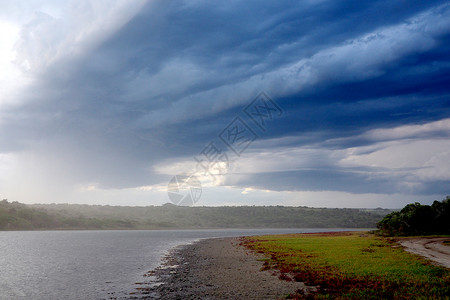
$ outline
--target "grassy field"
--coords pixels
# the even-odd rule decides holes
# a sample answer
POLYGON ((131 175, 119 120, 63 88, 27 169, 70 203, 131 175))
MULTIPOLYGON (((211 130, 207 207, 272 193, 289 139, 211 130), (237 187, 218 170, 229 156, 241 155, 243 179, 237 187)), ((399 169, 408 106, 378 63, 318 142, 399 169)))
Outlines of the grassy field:
MULTIPOLYGON (((361 232, 344 233, 299 234, 247 237, 242 239, 242 244, 250 249, 264 254, 268 257, 265 261, 263 269, 277 269, 280 273, 280 279, 301 281, 313 286, 318 286, 318 292, 308 296, 308 298, 323 299, 335 298, 346 299, 450 299, 450 270, 444 268, 431 265, 424 260, 406 252, 392 240, 361 232)), ((305 299, 305 295, 298 293, 290 298, 305 299)))

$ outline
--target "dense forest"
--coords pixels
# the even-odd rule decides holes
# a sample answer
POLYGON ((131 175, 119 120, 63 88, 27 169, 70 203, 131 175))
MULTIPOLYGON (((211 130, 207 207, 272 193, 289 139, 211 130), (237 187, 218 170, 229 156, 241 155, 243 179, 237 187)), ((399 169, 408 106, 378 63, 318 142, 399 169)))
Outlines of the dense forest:
POLYGON ((341 209, 271 206, 206 207, 185 207, 172 205, 137 207, 64 204, 39 204, 29 205, 3 200, 0 204, 0 230, 28 230, 51 229, 185 229, 218 228, 342 228, 374 228, 379 221, 392 210, 380 209, 369 210, 353 209, 341 209))
POLYGON ((412 203, 405 206, 401 211, 393 212, 385 216, 377 225, 378 228, 381 234, 391 236, 429 235, 430 234, 450 234, 450 197, 448 196, 443 201, 434 201, 432 205, 422 205, 419 203, 412 203))

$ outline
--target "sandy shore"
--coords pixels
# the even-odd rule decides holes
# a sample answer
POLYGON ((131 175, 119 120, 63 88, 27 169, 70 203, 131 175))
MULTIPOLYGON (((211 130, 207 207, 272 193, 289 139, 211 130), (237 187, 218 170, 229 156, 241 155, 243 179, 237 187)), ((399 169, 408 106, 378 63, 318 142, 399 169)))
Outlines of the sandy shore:
POLYGON ((139 289, 145 295, 135 295, 140 299, 280 299, 300 289, 307 292, 309 288, 300 282, 280 280, 277 273, 272 270, 268 271, 260 271, 264 262, 258 261, 263 257, 254 253, 250 252, 239 245, 239 240, 235 238, 206 239, 194 244, 185 246, 175 251, 169 256, 165 267, 153 271, 148 275, 155 276, 163 283, 161 285, 147 288, 143 286, 139 289))

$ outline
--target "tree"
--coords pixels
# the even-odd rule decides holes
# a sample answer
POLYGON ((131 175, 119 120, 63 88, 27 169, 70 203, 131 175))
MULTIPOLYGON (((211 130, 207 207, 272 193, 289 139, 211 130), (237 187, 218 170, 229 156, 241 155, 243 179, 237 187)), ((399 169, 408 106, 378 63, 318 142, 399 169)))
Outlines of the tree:
POLYGON ((450 234, 450 197, 447 196, 443 201, 434 201, 432 205, 422 205, 419 203, 412 203, 407 205, 399 212, 393 212, 384 217, 381 221, 377 223, 377 227, 384 235, 409 235, 432 234, 450 234))

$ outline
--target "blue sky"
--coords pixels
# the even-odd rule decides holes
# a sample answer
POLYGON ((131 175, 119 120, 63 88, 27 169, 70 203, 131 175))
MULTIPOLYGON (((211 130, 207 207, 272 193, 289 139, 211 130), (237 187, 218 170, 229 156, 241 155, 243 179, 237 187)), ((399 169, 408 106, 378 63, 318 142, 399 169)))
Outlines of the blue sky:
POLYGON ((450 194, 450 4, 445 1, 310 1, 29 1, 25 4, 14 1, 2 1, 0 7, 0 197, 27 203, 59 202, 120 205, 158 205, 168 202, 168 183, 176 174, 195 174, 202 183, 202 194, 196 205, 283 205, 333 207, 400 207, 414 201, 429 203, 450 194), (219 137, 237 117, 251 130, 255 137, 238 156, 219 137), (279 108, 262 130, 243 110, 263 91, 279 108), (198 171, 198 159, 211 142, 227 156, 227 162, 219 163, 220 172, 213 177, 198 171))

